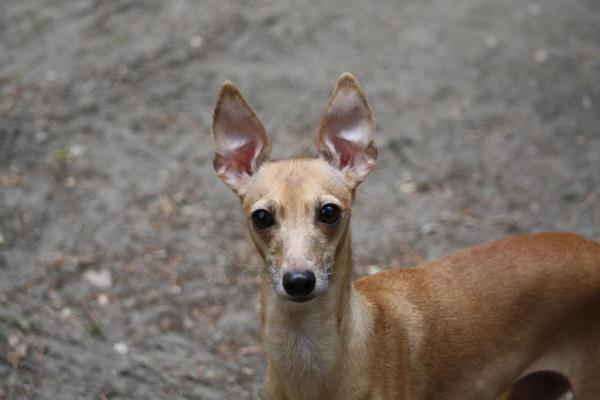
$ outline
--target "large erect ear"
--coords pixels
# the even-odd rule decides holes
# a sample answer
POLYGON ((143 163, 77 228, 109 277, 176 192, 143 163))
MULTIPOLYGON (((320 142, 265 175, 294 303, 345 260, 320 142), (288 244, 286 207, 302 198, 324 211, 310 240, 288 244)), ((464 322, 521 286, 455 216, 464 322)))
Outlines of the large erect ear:
POLYGON ((373 141, 374 125, 373 117, 365 96, 354 76, 349 73, 344 73, 339 78, 336 86, 322 117, 316 140, 317 147, 321 155, 332 165, 342 171, 354 186, 358 185, 373 169, 377 156, 377 149, 373 141))
POLYGON ((220 178, 234 191, 242 195, 251 175, 255 173, 263 162, 269 157, 271 145, 264 128, 258 118, 233 83, 226 80, 222 85, 218 101, 213 114, 214 166, 220 178))

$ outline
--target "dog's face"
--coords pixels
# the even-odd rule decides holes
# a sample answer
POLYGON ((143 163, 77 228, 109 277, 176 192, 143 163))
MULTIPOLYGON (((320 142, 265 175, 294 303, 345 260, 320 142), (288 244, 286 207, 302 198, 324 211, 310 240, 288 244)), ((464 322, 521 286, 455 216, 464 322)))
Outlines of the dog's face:
POLYGON ((256 174, 242 200, 242 205, 254 243, 265 261, 266 269, 276 293, 283 298, 298 302, 303 302, 311 299, 326 291, 340 245, 343 244, 349 226, 353 193, 351 189, 345 182, 339 171, 321 159, 298 159, 265 163, 256 174))
POLYGON ((336 260, 347 239, 355 187, 369 174, 374 165, 377 152, 372 140, 373 128, 372 116, 366 100, 355 79, 349 74, 344 74, 340 78, 321 120, 321 125, 317 134, 316 143, 322 157, 318 159, 295 159, 270 162, 268 158, 270 150, 270 142, 261 123, 231 82, 224 83, 214 114, 213 133, 215 144, 214 166, 222 180, 241 197, 243 210, 254 242, 263 260, 275 293, 283 299, 301 303, 311 300, 327 291, 331 276, 335 271, 336 260))

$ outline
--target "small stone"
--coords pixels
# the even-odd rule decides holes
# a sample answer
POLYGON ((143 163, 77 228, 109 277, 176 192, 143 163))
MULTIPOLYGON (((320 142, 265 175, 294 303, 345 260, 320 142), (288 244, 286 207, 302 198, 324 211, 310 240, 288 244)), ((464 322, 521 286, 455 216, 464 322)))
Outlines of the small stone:
POLYGON ((18 332, 10 335, 9 335, 8 339, 8 343, 11 348, 15 348, 16 347, 21 343, 22 339, 22 334, 19 332, 18 332))
POLYGON ((579 146, 582 146, 586 144, 586 140, 584 136, 580 135, 577 135, 575 139, 575 144, 579 146))
POLYGON ((116 342, 113 347, 114 351, 118 354, 123 355, 127 354, 129 350, 128 347, 128 346, 125 342, 121 341, 117 342, 116 342))
POLYGON ((190 47, 194 48, 198 48, 202 46, 204 41, 203 37, 198 35, 197 35, 190 37, 189 43, 190 47))
POLYGON ((47 139, 48 135, 48 133, 47 132, 42 130, 43 131, 39 131, 35 134, 35 138, 37 143, 41 143, 43 142, 47 139))
POLYGON ((166 250, 161 248, 156 253, 157 258, 160 259, 165 259, 167 255, 167 254, 166 250))
POLYGON ((69 147, 69 155, 70 157, 75 159, 79 158, 84 155, 85 151, 86 153, 86 148, 83 146, 78 144, 74 144, 69 147))
POLYGON ((187 317, 184 317, 183 322, 183 328, 187 330, 188 330, 194 327, 194 322, 191 318, 187 317))
POLYGON ((216 372, 214 370, 210 370, 210 369, 205 371, 204 376, 208 379, 212 379, 216 377, 216 372))
POLYGON ((73 177, 68 177, 65 181, 64 186, 67 188, 72 188, 76 186, 77 182, 77 180, 73 177))
POLYGON ((70 308, 68 307, 64 307, 60 312, 61 318, 66 319, 67 319, 71 316, 72 312, 70 308))
POLYGON ((106 289, 112 287, 112 276, 109 270, 104 269, 99 271, 95 270, 89 270, 85 272, 83 276, 85 280, 93 286, 100 289, 106 289))
POLYGON ((28 345, 23 334, 19 330, 18 332, 13 333, 8 336, 8 344, 10 348, 5 357, 8 362, 14 367, 17 367, 21 361, 27 357, 28 351, 28 345))
POLYGON ((378 273, 382 271, 382 270, 379 266, 375 265, 370 265, 366 267, 366 273, 369 275, 373 275, 378 273))
POLYGON ((188 205, 187 205, 183 207, 182 208, 182 212, 183 216, 188 217, 189 217, 193 216, 194 212, 194 208, 192 206, 188 205))
POLYGON ((403 182, 405 183, 401 183, 398 187, 399 191, 403 194, 413 194, 417 191, 417 186, 415 182, 403 182))
POLYGON ((423 235, 429 235, 437 233, 439 229, 439 225, 435 222, 426 222, 421 226, 420 230, 423 235))
POLYGON ((108 304, 109 303, 109 299, 107 295, 102 293, 97 296, 96 300, 99 305, 104 306, 108 304))

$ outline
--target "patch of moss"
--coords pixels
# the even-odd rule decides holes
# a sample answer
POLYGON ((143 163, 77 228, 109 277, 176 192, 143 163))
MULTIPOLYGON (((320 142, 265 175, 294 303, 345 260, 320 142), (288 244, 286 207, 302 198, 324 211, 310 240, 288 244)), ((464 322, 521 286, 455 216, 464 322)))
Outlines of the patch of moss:
POLYGON ((574 202, 578 200, 581 197, 579 193, 575 192, 566 192, 561 195, 562 200, 568 202, 574 202))
POLYGON ((455 89, 452 87, 448 85, 438 85, 435 90, 433 94, 433 99, 437 101, 441 101, 446 99, 450 97, 456 93, 455 89))

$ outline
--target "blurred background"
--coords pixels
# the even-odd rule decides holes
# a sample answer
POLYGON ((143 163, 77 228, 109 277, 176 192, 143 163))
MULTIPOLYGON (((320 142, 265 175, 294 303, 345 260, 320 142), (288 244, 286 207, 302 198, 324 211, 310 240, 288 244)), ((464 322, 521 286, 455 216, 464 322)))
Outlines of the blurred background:
POLYGON ((379 160, 375 171, 360 188, 352 224, 357 275, 412 265, 468 246, 509 235, 544 230, 569 230, 600 241, 600 3, 596 0, 384 0, 380 1, 230 0, 19 0, 0 3, 0 399, 264 399, 264 361, 257 310, 259 263, 243 225, 238 199, 218 179, 212 168, 210 130, 212 109, 221 81, 233 79, 262 119, 274 142, 275 158, 315 153, 312 140, 321 112, 341 71, 352 71, 360 80, 376 116, 379 160))

